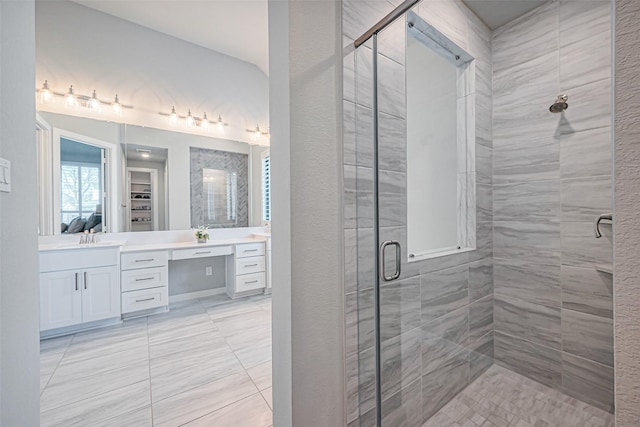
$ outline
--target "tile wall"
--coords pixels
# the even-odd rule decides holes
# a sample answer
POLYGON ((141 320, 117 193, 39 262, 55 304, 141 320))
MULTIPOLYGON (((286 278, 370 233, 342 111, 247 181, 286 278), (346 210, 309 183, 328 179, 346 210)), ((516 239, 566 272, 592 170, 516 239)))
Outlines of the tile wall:
POLYGON ((606 1, 554 0, 493 31, 493 181, 495 337, 496 363, 600 408, 613 412, 613 355, 612 276, 595 270, 596 265, 612 265, 611 226, 603 226, 604 238, 594 239, 595 216, 612 211, 611 143, 611 4, 606 1), (548 107, 559 93, 567 93, 569 108, 564 114, 550 114, 548 107))
MULTIPOLYGON (((475 163, 477 206, 477 250, 421 262, 402 263, 402 279, 381 285, 382 395, 383 426, 419 426, 493 363, 493 252, 492 171, 491 32, 461 1, 424 1, 414 9, 422 18, 476 58, 475 88, 469 96, 475 99, 476 118, 475 163)), ((371 41, 355 50, 352 42, 400 2, 345 0, 343 4, 343 75, 344 170, 345 276, 347 396, 348 426, 375 426, 375 368, 373 322, 374 248, 373 215, 373 118, 372 111, 373 79, 372 75, 373 57, 371 41)), ((401 19, 380 34, 378 55, 379 91, 380 240, 397 239, 406 248, 406 120, 404 68, 405 46, 405 20, 401 19)))

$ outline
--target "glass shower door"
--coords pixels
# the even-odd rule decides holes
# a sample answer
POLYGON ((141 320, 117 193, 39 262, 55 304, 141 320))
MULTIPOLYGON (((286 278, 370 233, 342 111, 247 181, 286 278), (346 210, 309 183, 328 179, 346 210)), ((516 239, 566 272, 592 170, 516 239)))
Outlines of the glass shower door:
POLYGON ((492 364, 490 355, 480 355, 469 347, 469 316, 468 271, 469 255, 475 248, 475 195, 474 152, 467 148, 474 143, 473 102, 473 58, 420 17, 418 4, 356 49, 356 166, 353 171, 357 215, 359 419, 359 426, 420 426, 470 383, 476 374, 492 364))

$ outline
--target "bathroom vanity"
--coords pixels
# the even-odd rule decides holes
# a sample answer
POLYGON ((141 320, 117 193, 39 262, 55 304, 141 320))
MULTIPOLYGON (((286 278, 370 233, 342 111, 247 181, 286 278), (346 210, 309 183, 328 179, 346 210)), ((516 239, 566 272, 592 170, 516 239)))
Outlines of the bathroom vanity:
POLYGON ((139 233, 119 233, 101 236, 101 240, 96 244, 79 245, 66 239, 48 238, 40 241, 40 286, 41 336, 60 335, 119 321, 123 318, 151 314, 168 310, 171 284, 169 272, 173 265, 182 261, 212 257, 225 257, 225 287, 215 287, 210 290, 178 295, 171 298, 183 300, 225 292, 232 298, 270 292, 270 235, 265 233, 249 234, 245 231, 241 234, 229 230, 222 233, 220 237, 203 244, 194 242, 190 231, 172 232, 151 232, 141 238, 139 233), (111 241, 110 236, 119 238, 111 241))

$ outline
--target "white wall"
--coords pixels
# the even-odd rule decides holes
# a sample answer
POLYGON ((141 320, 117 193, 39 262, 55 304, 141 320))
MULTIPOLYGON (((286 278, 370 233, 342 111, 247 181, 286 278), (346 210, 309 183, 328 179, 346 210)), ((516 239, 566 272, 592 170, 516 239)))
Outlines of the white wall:
POLYGON ((456 215, 458 211, 457 160, 457 77, 455 65, 412 37, 407 35, 406 71, 407 75, 407 235, 408 253, 417 255, 438 250, 455 248, 458 244, 458 219, 456 215))
POLYGON ((271 97, 269 110, 274 112, 271 128, 274 143, 271 148, 273 195, 273 353, 274 366, 273 377, 274 425, 279 427, 296 426, 333 427, 344 425, 344 310, 343 306, 341 192, 342 185, 341 93, 341 65, 340 2, 269 0, 269 9, 271 97))
POLYGON ((0 425, 8 427, 35 427, 39 425, 39 298, 37 240, 38 214, 36 176, 35 113, 33 94, 35 42, 34 37, 34 5, 31 0, 0 2, 0 144, 0 156, 12 162, 12 193, 0 193, 0 398, 0 425))
MULTIPOLYGON (((194 115, 201 116, 205 111, 212 120, 220 113, 229 124, 224 133, 225 139, 249 142, 251 137, 245 128, 254 128, 257 123, 265 130, 268 126, 268 77, 256 66, 71 2, 54 0, 36 2, 36 76, 34 88, 40 88, 46 78, 54 91, 66 92, 71 83, 78 93, 90 95, 95 88, 100 98, 111 101, 117 92, 122 103, 135 106, 135 110, 126 110, 122 122, 167 129, 171 128, 166 117, 160 116, 158 112, 169 113, 173 104, 180 115, 186 115, 189 107, 194 115)), ((57 104, 38 107, 55 112, 65 112, 62 101, 58 100, 57 104)), ((103 117, 116 118, 104 113, 103 117)), ((81 113, 68 111, 69 115, 81 113)))
POLYGON ((640 344, 640 247, 640 223, 638 215, 640 204, 640 175, 638 171, 640 164, 640 90, 637 71, 640 66, 640 40, 637 35, 640 24, 640 3, 636 0, 615 0, 615 86, 614 119, 615 133, 614 156, 615 190, 614 213, 614 298, 616 427, 630 427, 640 425, 640 344))

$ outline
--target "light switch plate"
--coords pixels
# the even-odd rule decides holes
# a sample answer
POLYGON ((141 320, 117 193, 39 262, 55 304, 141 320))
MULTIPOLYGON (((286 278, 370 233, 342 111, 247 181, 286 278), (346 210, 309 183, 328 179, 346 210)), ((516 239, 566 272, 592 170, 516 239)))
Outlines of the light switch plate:
POLYGON ((0 159, 0 192, 11 192, 11 161, 1 158, 0 159))

